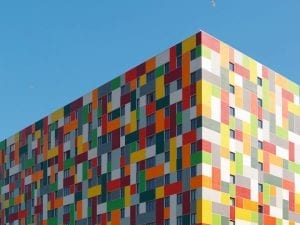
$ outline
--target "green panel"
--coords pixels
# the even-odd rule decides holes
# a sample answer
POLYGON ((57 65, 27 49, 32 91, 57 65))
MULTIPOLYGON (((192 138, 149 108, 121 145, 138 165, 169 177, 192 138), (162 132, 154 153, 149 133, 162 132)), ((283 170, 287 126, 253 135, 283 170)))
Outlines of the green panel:
POLYGON ((202 155, 203 159, 202 162, 208 164, 210 164, 211 166, 212 161, 212 157, 211 153, 205 152, 207 151, 202 151, 202 155))
POLYGON ((200 57, 202 54, 201 55, 202 51, 201 45, 200 45, 196 47, 196 58, 200 57))
POLYGON ((164 132, 159 132, 161 133, 157 133, 156 136, 156 154, 160 154, 160 153, 164 152, 164 132))
POLYGON ((270 89, 269 84, 269 80, 265 79, 263 79, 263 108, 270 110, 269 109, 269 91, 270 89))
POLYGON ((114 79, 110 82, 111 84, 111 89, 114 90, 120 87, 120 76, 114 79))
POLYGON ((177 170, 181 170, 182 168, 182 159, 180 158, 181 159, 176 159, 176 166, 177 170))
POLYGON ((293 162, 289 161, 288 168, 289 171, 300 174, 300 164, 297 164, 293 162))
POLYGON ((82 122, 83 124, 88 123, 88 105, 86 105, 83 107, 82 114, 82 122))
POLYGON ((137 141, 130 143, 130 153, 134 152, 138 150, 138 145, 137 141))
POLYGON ((257 137, 257 126, 258 128, 257 124, 258 126, 257 121, 257 117, 252 114, 251 115, 251 119, 250 123, 251 127, 251 135, 257 137))
POLYGON ((263 186, 264 186, 263 193, 263 203, 265 204, 269 204, 270 202, 270 185, 268 183, 264 183, 263 186))
POLYGON ((97 146, 97 129, 94 129, 92 132, 92 148, 96 148, 97 146))
POLYGON ((201 163, 202 161, 202 154, 201 152, 197 152, 192 154, 190 159, 191 163, 191 166, 193 166, 201 163))
POLYGON ((116 199, 118 200, 111 201, 107 203, 107 211, 111 212, 112 211, 117 209, 124 208, 125 203, 124 200, 125 199, 116 199))
POLYGON ((238 152, 234 155, 236 155, 236 164, 235 162, 236 168, 236 173, 240 175, 243 175, 243 154, 242 154, 238 152))
POLYGON ((288 88, 288 90, 297 96, 299 96, 300 91, 299 88, 299 87, 296 83, 292 82, 288 82, 288 86, 287 84, 288 88))
POLYGON ((177 125, 182 124, 182 112, 180 112, 176 114, 176 123, 177 125))
POLYGON ((82 163, 83 167, 82 165, 82 172, 83 180, 87 180, 88 178, 88 162, 86 161, 82 163))
POLYGON ((74 165, 74 158, 72 158, 64 160, 64 170, 68 169, 74 165))
POLYGON ((145 192, 140 193, 140 202, 145 202, 150 201, 155 199, 155 189, 150 190, 145 192))
POLYGON ((156 68, 155 72, 155 76, 158 77, 159 77, 164 74, 164 65, 159 66, 158 68, 156 68))
POLYGON ((161 98, 156 101, 156 110, 158 110, 167 106, 170 104, 169 97, 170 96, 166 96, 162 98, 161 98))
POLYGON ((34 164, 34 158, 32 158, 27 160, 22 164, 23 166, 22 170, 23 169, 27 169, 33 166, 34 164))
POLYGON ((137 191, 142 192, 146 190, 146 182, 145 175, 145 171, 140 171, 139 174, 139 190, 137 191))
POLYGON ((252 212, 251 215, 251 221, 255 223, 258 223, 258 213, 256 212, 252 212))
POLYGON ((216 86, 217 85, 212 85, 212 95, 220 99, 221 99, 221 91, 220 87, 216 86))
POLYGON ((52 217, 54 218, 49 218, 47 221, 47 225, 57 225, 58 223, 57 217, 52 217))
POLYGON ((75 209, 74 204, 71 204, 70 207, 70 225, 74 225, 75 223, 75 209))
POLYGON ((57 191, 58 186, 56 181, 55 183, 50 184, 50 191, 53 192, 57 191))
POLYGON ((283 139, 287 140, 288 138, 288 130, 285 129, 280 127, 276 126, 276 135, 282 138, 283 139))
POLYGON ((189 214, 181 216, 183 217, 183 225, 190 225, 190 215, 189 214))
POLYGON ((202 56, 207 58, 210 59, 211 57, 211 50, 207 47, 202 45, 202 55, 201 53, 202 56))
POLYGON ((102 116, 102 107, 98 106, 100 107, 97 109, 97 117, 100 118, 98 117, 102 116))
POLYGON ((221 215, 217 214, 213 214, 212 222, 213 220, 212 224, 221 224, 221 215))

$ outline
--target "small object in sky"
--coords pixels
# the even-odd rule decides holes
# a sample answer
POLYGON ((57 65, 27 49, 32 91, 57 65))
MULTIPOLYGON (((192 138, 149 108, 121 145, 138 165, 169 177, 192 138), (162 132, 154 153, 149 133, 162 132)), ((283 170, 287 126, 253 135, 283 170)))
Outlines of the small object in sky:
POLYGON ((216 5, 216 1, 215 0, 211 0, 212 6, 215 7, 216 5))

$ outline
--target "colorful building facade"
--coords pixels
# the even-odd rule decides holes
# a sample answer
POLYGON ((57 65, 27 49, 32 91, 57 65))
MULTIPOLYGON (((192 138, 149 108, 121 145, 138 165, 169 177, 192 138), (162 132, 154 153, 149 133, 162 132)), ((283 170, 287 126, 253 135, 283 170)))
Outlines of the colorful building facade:
POLYGON ((204 32, 199 32, 158 55, 137 66, 26 128, 0 143, 0 224, 84 225, 88 224, 115 225, 124 224, 139 225, 232 224, 251 225, 256 224, 279 225, 295 225, 300 223, 300 86, 204 32))

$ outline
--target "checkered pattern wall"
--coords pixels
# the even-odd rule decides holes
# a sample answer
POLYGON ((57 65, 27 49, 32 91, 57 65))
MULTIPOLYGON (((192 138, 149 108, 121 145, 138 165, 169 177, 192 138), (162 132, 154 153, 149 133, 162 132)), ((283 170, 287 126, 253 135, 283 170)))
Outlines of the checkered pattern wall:
POLYGON ((80 225, 93 224, 133 224, 161 225, 174 224, 244 224, 293 225, 300 224, 300 105, 299 86, 236 50, 203 32, 199 32, 178 44, 58 110, 0 143, 0 224, 34 224, 53 225, 76 224, 80 225))

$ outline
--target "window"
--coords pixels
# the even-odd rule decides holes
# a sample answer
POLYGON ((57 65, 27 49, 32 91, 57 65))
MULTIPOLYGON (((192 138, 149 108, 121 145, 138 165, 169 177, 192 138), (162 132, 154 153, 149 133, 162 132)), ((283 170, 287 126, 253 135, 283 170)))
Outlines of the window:
POLYGON ((148 137, 147 136, 146 144, 147 142, 147 147, 155 144, 155 136, 153 135, 148 137))
POLYGON ((182 110, 182 102, 181 101, 176 104, 177 112, 181 112, 182 110))
POLYGON ((64 179, 70 176, 70 169, 66 169, 65 171, 64 169, 64 179))
POLYGON ((170 174, 166 174, 164 177, 165 183, 166 184, 170 184, 170 174))
POLYGON ((64 214, 66 214, 70 212, 70 205, 65 205, 64 208, 64 214))
POLYGON ((110 163, 111 160, 111 152, 108 152, 107 154, 107 158, 110 163))
POLYGON ((165 109, 165 117, 169 117, 170 115, 170 109, 171 108, 167 107, 165 109))
POLYGON ((230 108, 230 114, 231 116, 235 116, 235 108, 231 107, 230 108))
POLYGON ((235 184, 235 176, 234 175, 230 175, 230 182, 231 184, 235 184))
POLYGON ((150 212, 154 210, 154 201, 153 200, 151 201, 146 202, 146 212, 150 212))
POLYGON ((148 94, 147 95, 146 97, 147 99, 146 98, 147 104, 154 101, 154 93, 153 92, 148 94))
POLYGON ((164 66, 165 74, 167 74, 168 73, 170 69, 169 68, 169 62, 167 62, 167 64, 166 62, 164 66))
POLYGON ((140 106, 140 99, 138 97, 136 100, 136 108, 138 109, 140 106))
POLYGON ((125 126, 123 126, 120 128, 120 132, 121 136, 124 136, 125 134, 125 126))
POLYGON ((196 105, 196 95, 194 95, 190 97, 190 103, 191 107, 196 105))
POLYGON ((262 86, 262 78, 258 77, 257 78, 257 85, 262 86))
POLYGON ((111 132, 107 134, 107 139, 108 143, 111 143, 112 141, 112 132, 111 132))
POLYGON ((147 116, 147 126, 148 126, 154 123, 155 121, 155 114, 154 113, 152 114, 147 116))
POLYGON ((235 138, 235 131, 231 129, 230 130, 230 136, 231 138, 235 138))
POLYGON ((193 177, 197 176, 197 170, 196 166, 192 166, 191 169, 191 177, 193 177))
POLYGON ((107 97, 107 101, 110 102, 112 101, 112 93, 110 93, 112 92, 108 93, 107 97))
POLYGON ((137 125, 136 123, 137 129, 138 131, 140 128, 140 121, 141 120, 137 119, 137 125))
POLYGON ((108 121, 111 121, 113 117, 112 116, 112 112, 111 112, 109 113, 108 114, 108 121))
POLYGON ((191 216, 191 225, 197 224, 196 223, 196 213, 192 213, 191 216))
POLYGON ((147 159, 146 160, 146 168, 154 167, 155 165, 155 156, 151 157, 147 159))
POLYGON ((125 216, 125 209, 123 208, 121 208, 121 218, 124 218, 125 216))
POLYGON ((147 181, 146 182, 146 189, 149 190, 155 189, 155 179, 151 179, 147 181))
POLYGON ((170 152, 168 151, 164 153, 165 155, 165 162, 169 162, 170 160, 170 152))
POLYGON ((229 225, 235 225, 235 221, 234 220, 230 220, 229 223, 229 225))
POLYGON ((191 130, 196 129, 197 129, 197 119, 195 118, 196 119, 192 119, 191 122, 191 130))
POLYGON ((155 79, 155 71, 154 70, 149 72, 147 74, 147 83, 155 79))
POLYGON ((183 225, 183 217, 181 216, 177 216, 176 223, 176 225, 183 225))
POLYGON ((196 200, 196 189, 192 189, 194 190, 191 190, 191 200, 196 200))
POLYGON ((182 124, 178 124, 180 125, 177 125, 177 135, 181 135, 182 133, 182 124))
POLYGON ((178 170, 180 171, 177 171, 177 181, 182 181, 182 170, 178 170))
POLYGON ((70 122, 70 115, 67 115, 64 119, 64 124, 69 124, 70 122))
POLYGON ((258 162, 258 169, 261 171, 263 171, 263 163, 262 162, 258 162))
POLYGON ((258 192, 263 192, 263 184, 260 184, 259 182, 258 187, 258 192))
POLYGON ((121 106, 120 112, 121 116, 125 115, 125 106, 121 106))
POLYGON ((234 71, 234 63, 230 62, 229 63, 229 70, 234 71))
POLYGON ((259 140, 258 141, 258 149, 263 149, 263 142, 259 140))
POLYGON ((190 146, 191 152, 191 154, 193 154, 197 152, 197 144, 198 143, 194 142, 193 143, 192 142, 190 146))
POLYGON ((164 225, 170 225, 170 221, 171 220, 168 219, 164 220, 164 225))
POLYGON ((168 195, 166 198, 165 196, 164 203, 164 207, 166 208, 170 206, 170 198, 168 195))
POLYGON ((177 68, 180 67, 181 67, 182 63, 182 56, 180 55, 181 56, 177 56, 176 61, 177 68))
POLYGON ((258 207, 258 211, 259 213, 263 213, 263 206, 259 205, 258 207))
POLYGON ((231 161, 235 161, 235 153, 234 152, 230 152, 230 159, 231 161))
POLYGON ((230 84, 229 89, 230 93, 234 94, 235 92, 235 87, 234 86, 230 84))
POLYGON ((259 119, 258 120, 258 126, 259 128, 263 128, 263 121, 259 119))
POLYGON ((170 85, 168 84, 166 85, 165 86, 165 96, 171 95, 170 94, 170 85))
POLYGON ((182 79, 179 79, 176 81, 177 85, 177 90, 182 89, 182 79))
POLYGON ((190 60, 194 60, 196 57, 196 48, 195 48, 191 50, 190 55, 190 60))
POLYGON ((165 133, 164 137, 165 135, 164 140, 166 141, 170 139, 170 131, 168 128, 166 131, 165 129, 164 135, 165 133))
POLYGON ((235 204, 235 198, 230 197, 230 206, 234 206, 235 204))
POLYGON ((92 110, 92 103, 89 103, 88 106, 88 112, 89 114, 92 110))
POLYGON ((177 204, 182 204, 182 193, 178 193, 180 194, 177 194, 177 204))
POLYGON ((177 159, 181 159, 182 157, 182 147, 178 147, 177 150, 177 159))
POLYGON ((262 107, 263 103, 261 98, 259 98, 257 99, 258 103, 258 106, 261 107, 262 107))
POLYGON ((70 139, 70 133, 68 133, 64 135, 64 142, 68 142, 70 139))
POLYGON ((69 150, 67 151, 65 151, 64 154, 64 160, 70 159, 71 151, 69 150))
POLYGON ((98 120, 98 126, 99 128, 102 124, 102 117, 99 117, 98 120))
POLYGON ((121 95, 124 95, 125 93, 125 89, 126 91, 125 86, 126 85, 122 85, 121 88, 121 95))

